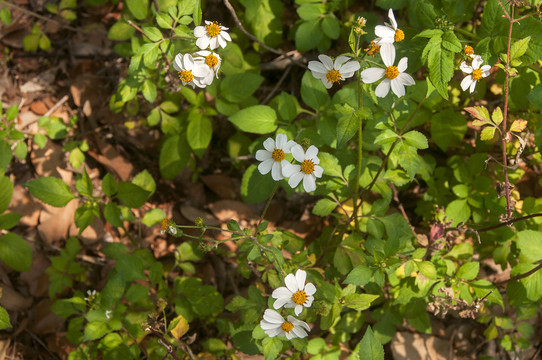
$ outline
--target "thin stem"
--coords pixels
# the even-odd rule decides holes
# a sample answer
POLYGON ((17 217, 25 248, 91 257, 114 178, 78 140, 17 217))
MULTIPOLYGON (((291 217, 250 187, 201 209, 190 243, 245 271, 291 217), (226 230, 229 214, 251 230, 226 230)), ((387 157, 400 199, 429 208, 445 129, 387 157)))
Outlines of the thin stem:
POLYGON ((256 228, 255 231, 255 235, 259 232, 259 228, 267 211, 274 196, 278 188, 279 184, 279 182, 276 182, 271 194, 263 210, 256 228))
POLYGON ((34 12, 21 7, 17 5, 11 3, 4 0, 0 0, 0 4, 2 4, 17 10, 23 13, 25 13, 41 20, 52 22, 68 30, 75 32, 82 33, 84 34, 85 32, 79 29, 72 27, 54 19, 48 18, 34 12))
MULTIPOLYGON (((358 210, 359 206, 358 202, 359 192, 359 181, 361 176, 362 158, 362 138, 363 120, 359 116, 358 135, 358 149, 357 153, 358 159, 357 163, 356 176, 354 186, 354 196, 353 203, 354 207, 353 212, 356 230, 359 229, 358 215, 358 210)), ((361 110, 362 106, 362 89, 363 91, 361 76, 358 70, 358 110, 361 110)), ((359 202, 363 201, 359 197, 359 202)), ((358 41, 359 43, 359 36, 358 41)))

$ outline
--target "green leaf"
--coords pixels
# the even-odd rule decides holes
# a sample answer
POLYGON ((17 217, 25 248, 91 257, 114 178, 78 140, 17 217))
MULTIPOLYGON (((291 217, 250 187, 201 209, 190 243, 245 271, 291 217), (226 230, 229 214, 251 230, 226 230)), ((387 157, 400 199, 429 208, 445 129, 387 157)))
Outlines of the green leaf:
POLYGON ((131 208, 138 208, 142 206, 147 200, 150 196, 151 192, 145 190, 139 186, 127 181, 120 181, 118 185, 118 191, 116 196, 127 206, 131 208))
POLYGON ((117 183, 116 181, 110 173, 107 173, 104 177, 102 181, 102 189, 104 193, 106 196, 111 197, 117 192, 117 183))
POLYGON ((143 216, 142 223, 147 226, 151 227, 155 225, 167 217, 163 210, 156 208, 145 213, 144 218, 143 216))
POLYGON ((232 74, 225 77, 220 83, 220 94, 227 100, 234 103, 242 102, 252 95, 261 85, 264 79, 263 77, 257 74, 245 72, 232 74))
POLYGON ((14 152, 14 153, 19 160, 25 160, 28 152, 28 148, 26 142, 22 141, 19 141, 15 147, 14 152))
POLYGON ((86 173, 86 168, 83 168, 83 172, 80 176, 79 173, 76 180, 76 188, 77 190, 80 194, 88 197, 92 197, 93 191, 93 185, 91 180, 87 172, 86 173))
POLYGON ((405 142, 409 145, 413 146, 418 149, 424 149, 428 148, 428 144, 427 139, 423 134, 417 131, 413 130, 414 131, 410 131, 403 135, 405 142))
MULTIPOLYGON (((530 93, 529 92, 528 98, 529 102, 536 108, 540 110, 541 108, 542 110, 542 84, 537 84, 539 85, 534 86, 530 93)), ((1 162, 1 158, 0 156, 0 160, 1 162)), ((0 166, 1 168, 1 163, 0 166)))
POLYGON ((161 174, 164 179, 168 180, 172 179, 180 173, 185 167, 190 157, 190 149, 188 143, 184 138, 186 136, 176 135, 168 138, 162 146, 160 153, 159 165, 161 174))
POLYGON ((257 203, 268 199, 275 185, 275 182, 269 174, 263 175, 257 170, 257 165, 250 165, 243 175, 241 186, 241 196, 246 203, 257 203))
MULTIPOLYGON (((4 25, 9 26, 11 23, 12 17, 11 19, 11 14, 10 10, 6 8, 2 8, 0 11, 0 19, 4 25)), ((0 327, 0 329, 4 329, 2 328, 0 327)), ((11 325, 10 326, 11 328, 11 325)))
POLYGON ((452 30, 451 32, 451 30, 444 32, 442 35, 442 47, 445 49, 455 53, 462 52, 463 48, 459 40, 452 30))
POLYGON ((499 108, 501 107, 496 107, 492 113, 492 120, 497 126, 501 124, 503 120, 503 114, 501 109, 499 108))
POLYGON ((301 19, 306 21, 315 20, 319 19, 322 14, 324 14, 325 10, 324 5, 322 4, 302 4, 302 5, 298 7, 296 11, 297 13, 301 19))
POLYGON ((460 279, 469 280, 474 280, 478 274, 480 266, 480 262, 468 262, 464 264, 458 269, 456 276, 460 279))
POLYGON ((327 90, 320 79, 315 78, 310 71, 306 71, 302 78, 301 87, 301 96, 303 101, 308 105, 314 109, 317 110, 327 104, 330 100, 327 90))
POLYGON ((337 158, 329 153, 322 152, 317 155, 320 161, 320 165, 324 170, 324 174, 328 176, 337 177, 342 177, 342 170, 337 158))
POLYGON ((26 241, 18 235, 13 233, 7 233, 0 237, 0 259, 7 265, 17 271, 29 271, 32 263, 32 250, 26 241))
POLYGON ((438 147, 444 151, 449 147, 460 144, 467 130, 467 121, 461 114, 457 113, 451 109, 447 109, 440 112, 434 116, 431 122, 431 137, 438 147))
POLYGON ((0 178, 0 214, 4 212, 8 207, 11 201, 14 187, 13 184, 7 176, 1 175, 0 178))
POLYGON ((194 9, 192 15, 192 16, 194 23, 196 26, 200 24, 202 20, 202 13, 201 0, 195 0, 194 3, 194 9))
POLYGON ((202 156, 205 151, 208 147, 212 137, 212 125, 208 117, 198 114, 198 116, 190 116, 188 125, 187 130, 187 136, 188 142, 193 151, 200 157, 202 156))
POLYGON ((149 0, 126 0, 126 2, 125 3, 132 14, 137 20, 142 20, 146 18, 148 10, 149 2, 149 0))
POLYGON ((85 156, 83 152, 78 148, 74 148, 70 153, 69 158, 70 163, 75 169, 79 169, 85 160, 85 156))
POLYGON ((446 214, 449 220, 452 220, 452 226, 455 226, 460 223, 465 222, 470 218, 471 212, 470 208, 467 203, 467 199, 458 199, 450 202, 446 208, 446 214))
POLYGON ((321 26, 323 31, 326 36, 334 40, 338 38, 340 34, 340 26, 339 22, 335 16, 333 15, 327 15, 322 19, 321 26))
POLYGON ((441 29, 426 29, 421 32, 417 34, 413 37, 413 39, 420 38, 433 38, 435 35, 439 37, 442 36, 443 32, 441 29))
POLYGON ((156 15, 156 20, 159 27, 166 29, 172 29, 173 27, 173 19, 168 15, 170 14, 158 13, 156 15))
POLYGON ((112 225, 116 227, 123 227, 122 220, 121 221, 122 216, 121 211, 116 203, 110 201, 106 205, 104 209, 104 216, 107 221, 112 225))
POLYGON ((542 259, 542 233, 532 230, 524 230, 517 233, 517 246, 520 251, 522 256, 531 262, 536 262, 542 259))
POLYGON ((489 113, 486 107, 484 106, 476 106, 472 107, 468 107, 464 109, 477 119, 472 122, 473 126, 481 126, 491 122, 490 118, 489 113))
POLYGON ((433 46, 429 51, 427 60, 429 71, 429 77, 432 83, 443 98, 448 99, 448 93, 447 86, 453 75, 454 59, 454 53, 441 47, 441 43, 437 45, 433 46))
POLYGON ((297 29, 295 36, 295 42, 297 50, 301 52, 306 52, 316 47, 320 44, 323 35, 322 31, 320 27, 320 23, 319 19, 303 22, 297 29))
POLYGON ((264 355, 265 360, 275 360, 278 356, 282 349, 282 342, 278 336, 274 337, 268 337, 264 338, 262 342, 264 355))
POLYGON ((373 270, 364 265, 358 265, 349 273, 347 277, 344 281, 345 284, 352 284, 356 285, 363 286, 370 282, 374 272, 373 270))
MULTIPOLYGON (((9 314, 8 313, 4 307, 0 306, 0 330, 5 330, 3 329, 11 328, 12 326, 9 318, 9 314)), ((1 10, 5 10, 7 9, 3 9, 1 10)))
POLYGON ((510 58, 511 62, 512 60, 519 59, 521 56, 525 54, 529 47, 529 41, 531 40, 531 36, 527 36, 529 37, 515 41, 511 46, 510 51, 510 58))
POLYGON ((436 279, 437 277, 437 273, 436 268, 434 264, 428 261, 422 261, 417 263, 416 264, 418 268, 418 269, 422 275, 429 279, 436 279))
POLYGON ((97 211, 92 208, 88 208, 83 206, 80 206, 75 212, 74 218, 76 226, 79 228, 79 234, 81 234, 93 221, 95 217, 95 211, 97 211))
POLYGON ((0 174, 4 173, 7 169, 7 168, 11 161, 12 157, 12 153, 11 148, 8 142, 0 139, 0 174))
POLYGON ((345 114, 338 119, 336 131, 337 133, 337 148, 340 148, 357 133, 361 120, 357 113, 354 111, 349 114, 345 114))
POLYGON ((55 207, 62 207, 77 197, 71 192, 69 188, 61 179, 53 177, 42 177, 23 184, 34 196, 45 203, 55 207))
POLYGON ((149 192, 150 193, 149 197, 153 195, 156 189, 156 184, 151 174, 145 169, 139 173, 132 179, 132 183, 136 185, 149 192))
POLYGON ((227 118, 241 130, 250 133, 263 134, 273 132, 277 127, 277 116, 275 111, 271 107, 263 105, 256 105, 244 109, 227 118))
POLYGON ((278 0, 241 0, 240 2, 245 6, 246 10, 244 17, 247 22, 251 25, 253 33, 257 38, 259 40, 272 47, 279 47, 282 41, 282 15, 284 11, 284 6, 282 1, 278 0))
POLYGON ((17 105, 12 105, 7 109, 5 114, 6 118, 7 121, 10 122, 16 119, 19 110, 17 105))
POLYGON ((21 214, 11 213, 7 213, 0 215, 0 229, 8 230, 16 226, 22 216, 21 214))
POLYGON ((277 108, 279 115, 283 120, 291 122, 297 116, 298 112, 299 105, 296 98, 292 95, 283 91, 277 98, 277 108))
POLYGON ((135 28, 134 28, 124 21, 121 20, 112 25, 108 33, 108 38, 111 40, 122 41, 131 39, 135 33, 135 28))
POLYGON ((359 344, 359 360, 384 360, 384 349, 382 345, 378 339, 373 332, 373 331, 369 325, 362 339, 359 344))
POLYGON ((337 203, 329 199, 325 198, 319 200, 318 201, 315 205, 312 211, 312 213, 318 216, 326 216, 332 213, 335 208, 337 207, 337 203))
POLYGON ((154 27, 144 27, 142 28, 145 34, 149 39, 150 41, 155 42, 159 41, 163 39, 163 36, 161 32, 158 28, 154 27))
POLYGON ((157 95, 157 89, 155 83, 151 80, 150 79, 146 79, 143 83, 142 88, 142 93, 145 98, 145 99, 151 103, 156 99, 157 95))
POLYGON ((92 321, 94 322, 89 322, 85 327, 83 339, 83 341, 90 341, 99 339, 106 335, 108 332, 109 334, 109 329, 106 323, 102 321, 92 321))
POLYGON ((358 311, 362 311, 368 309, 371 305, 371 303, 380 297, 380 295, 366 294, 360 294, 355 293, 347 295, 343 298, 343 305, 358 311))
POLYGON ((492 126, 486 126, 482 131, 480 137, 480 139, 484 141, 488 141, 493 139, 495 134, 496 128, 492 126))

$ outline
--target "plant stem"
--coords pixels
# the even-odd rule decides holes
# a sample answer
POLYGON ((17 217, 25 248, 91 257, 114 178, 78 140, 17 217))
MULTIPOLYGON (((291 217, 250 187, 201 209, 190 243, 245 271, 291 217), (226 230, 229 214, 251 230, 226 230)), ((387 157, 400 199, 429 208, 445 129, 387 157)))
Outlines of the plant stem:
MULTIPOLYGON (((357 153, 358 159, 356 169, 356 176, 354 186, 353 213, 355 225, 357 231, 359 226, 358 219, 358 210, 360 203, 358 206, 359 188, 359 181, 361 176, 362 158, 362 136, 363 122, 360 115, 359 119, 358 136, 358 149, 357 153)), ((358 91, 359 95, 358 104, 358 110, 361 110, 362 106, 362 89, 361 76, 358 70, 358 91)), ((359 197, 360 202, 363 200, 359 197)))
POLYGON ((264 217, 277 190, 278 190, 279 182, 277 181, 268 200, 260 217, 259 221, 255 230, 255 235, 254 233, 255 237, 259 231, 260 224, 262 223, 264 217))

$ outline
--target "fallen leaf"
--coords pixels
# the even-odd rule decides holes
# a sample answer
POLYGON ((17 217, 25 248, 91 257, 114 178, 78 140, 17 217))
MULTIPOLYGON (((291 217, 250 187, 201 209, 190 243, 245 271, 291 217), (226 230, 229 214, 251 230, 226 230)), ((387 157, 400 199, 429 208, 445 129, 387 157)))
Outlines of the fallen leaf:
POLYGON ((10 311, 16 311, 14 312, 22 311, 27 309, 31 306, 33 299, 27 296, 24 296, 15 290, 11 286, 1 283, 0 282, 1 294, 0 301, 0 305, 10 311))
POLYGON ((13 194, 7 213, 14 213, 23 215, 18 223, 26 226, 33 227, 37 225, 41 210, 44 209, 40 202, 35 200, 30 194, 27 189, 20 185, 16 185, 14 188, 13 194))
POLYGON ((201 177, 205 185, 210 188, 213 192, 223 199, 234 199, 236 196, 234 183, 232 181, 230 177, 222 174, 212 174, 210 175, 205 175, 201 177))
POLYGON ((393 354, 393 358, 397 360, 424 360, 428 359, 437 360, 444 360, 448 359, 449 342, 433 336, 425 334, 421 334, 406 332, 397 332, 396 336, 392 339, 390 346, 393 354))
POLYGON ((37 228, 41 239, 49 244, 54 244, 66 238, 68 234, 68 230, 74 221, 74 215, 78 205, 78 201, 70 201, 66 206, 59 208, 44 204, 44 209, 41 211, 39 221, 40 223, 37 228))
POLYGON ((51 307, 54 301, 50 299, 44 299, 34 306, 31 311, 30 318, 34 317, 33 318, 29 325, 29 330, 34 333, 40 335, 55 333, 59 331, 63 327, 65 320, 51 311, 51 307))
POLYGON ((181 205, 180 208, 181 214, 188 220, 195 223, 196 218, 200 217, 203 218, 205 224, 211 226, 219 226, 220 222, 210 214, 202 210, 196 208, 189 205, 181 205))
POLYGON ((209 207, 217 219, 218 219, 222 222, 228 222, 233 219, 237 221, 246 220, 248 221, 257 219, 258 217, 249 206, 244 203, 240 201, 234 200, 221 200, 216 202, 209 205, 209 207))

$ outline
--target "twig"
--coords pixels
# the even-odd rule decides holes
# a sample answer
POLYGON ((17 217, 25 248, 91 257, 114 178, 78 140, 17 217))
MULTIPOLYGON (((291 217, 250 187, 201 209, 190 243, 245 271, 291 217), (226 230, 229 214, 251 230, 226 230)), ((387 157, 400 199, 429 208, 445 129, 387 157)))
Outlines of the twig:
POLYGON ((63 104, 69 99, 69 97, 68 95, 64 95, 57 103, 46 112, 43 116, 49 116, 55 111, 63 104))
POLYGON ((410 226, 416 238, 417 236, 417 235, 414 228, 411 223, 402 204, 399 199, 398 194, 398 192, 395 186, 391 181, 390 184, 389 184, 391 188, 393 193, 393 197, 394 201, 398 204, 398 207, 401 213, 406 220, 407 222, 410 226))
POLYGON ((291 67, 287 67, 285 71, 282 73, 281 77, 277 83, 273 88, 271 91, 265 98, 262 102, 261 104, 266 104, 272 98, 274 94, 278 89, 289 73, 291 69, 291 67))
POLYGON ((533 274, 542 269, 542 264, 539 264, 538 266, 527 272, 522 274, 519 274, 506 280, 503 280, 495 283, 496 286, 499 286, 504 285, 511 281, 516 281, 529 276, 533 274))
POLYGON ((72 27, 54 19, 51 19, 26 9, 14 4, 7 2, 4 0, 0 0, 0 4, 2 4, 17 10, 23 13, 25 13, 34 17, 45 21, 52 22, 68 30, 80 33, 85 34, 87 33, 79 29, 72 27))
POLYGON ((168 355, 170 355, 176 360, 181 360, 177 354, 173 351, 173 347, 170 342, 166 339, 164 337, 162 334, 151 327, 148 327, 147 330, 151 332, 151 333, 159 338, 159 343, 165 348, 168 353, 168 355))
POLYGON ((298 65, 306 68, 306 65, 294 59, 294 58, 280 50, 271 47, 262 42, 253 35, 246 30, 240 21, 237 15, 235 10, 229 1, 230 0, 223 0, 225 5, 230 12, 238 28, 247 36, 252 40, 260 45, 264 48, 273 53, 283 56, 288 59, 292 62, 298 65))

